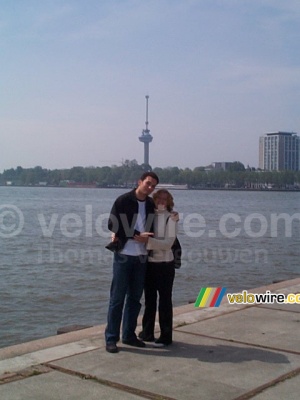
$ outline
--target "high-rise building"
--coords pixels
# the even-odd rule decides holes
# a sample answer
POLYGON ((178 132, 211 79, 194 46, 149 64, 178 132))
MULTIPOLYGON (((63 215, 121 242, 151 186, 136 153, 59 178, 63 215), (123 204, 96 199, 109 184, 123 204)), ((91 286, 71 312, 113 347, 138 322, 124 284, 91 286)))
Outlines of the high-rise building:
POLYGON ((300 138, 295 133, 283 132, 274 133, 268 133, 260 137, 259 142, 259 168, 263 170, 275 171, 286 170, 291 170, 296 171, 300 170, 300 138))

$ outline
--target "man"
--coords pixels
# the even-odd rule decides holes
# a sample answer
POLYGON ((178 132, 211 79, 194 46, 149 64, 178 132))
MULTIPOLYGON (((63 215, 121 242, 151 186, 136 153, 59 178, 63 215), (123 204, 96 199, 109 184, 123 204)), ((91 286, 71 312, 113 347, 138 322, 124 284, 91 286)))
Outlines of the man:
POLYGON ((154 191, 155 187, 159 182, 157 175, 152 172, 145 172, 138 182, 138 187, 133 190, 118 197, 114 203, 111 211, 108 223, 108 229, 114 233, 114 241, 118 242, 118 250, 114 253, 113 268, 113 277, 111 285, 107 324, 105 332, 106 350, 111 353, 118 353, 117 343, 120 339, 120 329, 123 315, 122 334, 122 343, 137 347, 145 347, 145 343, 138 339, 135 333, 137 324, 137 320, 141 307, 140 301, 143 291, 146 268, 147 256, 147 251, 144 243, 139 243, 132 238, 139 232, 153 231, 154 209, 154 201, 148 196, 154 191), (125 307, 123 306, 126 298, 125 307))

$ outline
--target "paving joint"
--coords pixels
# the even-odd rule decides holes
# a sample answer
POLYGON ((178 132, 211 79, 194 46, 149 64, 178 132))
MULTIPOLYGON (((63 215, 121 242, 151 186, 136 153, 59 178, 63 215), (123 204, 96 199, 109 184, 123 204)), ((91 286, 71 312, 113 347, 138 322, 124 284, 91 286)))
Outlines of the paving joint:
MULTIPOLYGON (((299 314, 299 312, 298 311, 290 310, 289 309, 285 310, 281 308, 276 308, 274 305, 272 308, 273 311, 279 311, 289 313, 299 314)), ((257 307, 264 309, 269 309, 271 308, 267 306, 269 305, 260 304, 262 305, 254 305, 257 307)))
POLYGON ((44 363, 43 365, 48 368, 58 371, 65 374, 78 377, 85 380, 90 380, 102 385, 108 386, 108 387, 119 390, 123 392, 134 394, 147 399, 154 400, 176 400, 175 398, 153 393, 148 391, 143 390, 126 385, 115 382, 105 379, 100 378, 94 375, 82 373, 83 372, 76 371, 60 366, 54 365, 50 362, 51 363, 44 363))
POLYGON ((277 351, 285 353, 287 353, 295 355, 300 355, 300 352, 287 349, 283 349, 275 347, 264 345, 256 344, 248 342, 239 341, 235 339, 227 339, 222 337, 218 337, 210 335, 201 334, 201 333, 190 332, 183 330, 178 331, 178 332, 193 336, 206 338, 210 339, 223 341, 227 342, 232 343, 243 345, 260 348, 268 350, 277 351))
POLYGON ((248 400, 270 388, 280 384, 287 380, 295 377, 300 374, 300 368, 298 368, 294 370, 282 375, 267 383, 256 388, 255 388, 248 392, 241 395, 234 399, 232 400, 248 400))
POLYGON ((35 365, 16 372, 9 372, 5 373, 0 376, 0 385, 7 384, 16 381, 28 378, 34 376, 43 374, 47 373, 51 371, 47 366, 41 364, 39 365, 35 365))
MULTIPOLYGON (((174 316, 174 322, 173 320, 174 325, 174 329, 187 325, 192 325, 196 323, 213 319, 217 318, 221 316, 232 314, 240 311, 243 310, 257 306, 258 305, 242 305, 238 308, 234 308, 236 309, 226 311, 222 308, 219 313, 217 313, 214 315, 210 315, 200 319, 202 320, 196 320, 193 322, 180 322, 176 323, 176 319, 180 319, 180 317, 185 315, 187 314, 179 314, 174 316)), ((190 311, 190 313, 192 313, 199 310, 200 309, 195 308, 195 309, 190 311)), ((221 303, 221 307, 223 306, 221 303)))

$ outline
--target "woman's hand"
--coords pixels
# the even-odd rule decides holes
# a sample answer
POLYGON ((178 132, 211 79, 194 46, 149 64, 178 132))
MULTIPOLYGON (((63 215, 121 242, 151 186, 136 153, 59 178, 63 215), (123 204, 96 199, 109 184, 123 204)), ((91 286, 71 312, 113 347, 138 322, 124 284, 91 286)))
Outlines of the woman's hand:
POLYGON ((148 240, 149 237, 154 235, 152 234, 154 233, 148 232, 143 232, 138 235, 134 235, 133 239, 140 243, 147 244, 148 240))
POLYGON ((170 216, 171 218, 174 222, 178 222, 179 220, 179 216, 178 212, 174 211, 172 211, 170 216))

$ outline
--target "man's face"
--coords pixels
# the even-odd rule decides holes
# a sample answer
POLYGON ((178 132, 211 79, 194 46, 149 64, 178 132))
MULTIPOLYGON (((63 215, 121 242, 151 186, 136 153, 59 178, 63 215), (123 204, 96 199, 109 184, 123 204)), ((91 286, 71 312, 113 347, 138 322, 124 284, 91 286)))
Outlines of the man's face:
POLYGON ((142 180, 144 181, 140 180, 138 182, 138 189, 139 193, 145 196, 149 196, 154 190, 157 184, 157 180, 149 176, 142 180))

